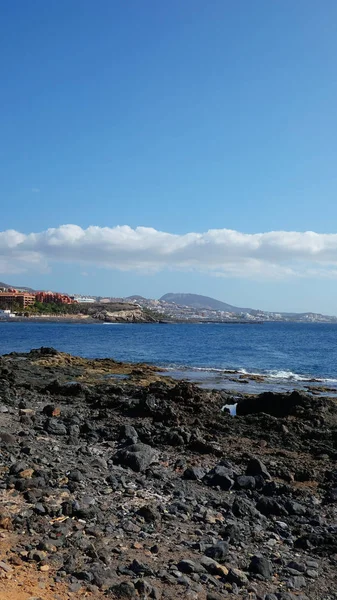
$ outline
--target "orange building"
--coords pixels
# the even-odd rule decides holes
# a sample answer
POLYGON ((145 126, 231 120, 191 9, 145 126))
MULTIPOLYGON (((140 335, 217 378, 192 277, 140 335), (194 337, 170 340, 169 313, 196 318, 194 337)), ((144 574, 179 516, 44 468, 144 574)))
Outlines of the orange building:
POLYGON ((73 304, 74 302, 75 301, 68 296, 64 294, 55 293, 51 292, 38 292, 35 296, 36 301, 43 303, 47 303, 68 304, 73 304))
POLYGON ((20 292, 16 290, 10 290, 5 292, 0 292, 0 307, 10 308, 14 305, 18 305, 22 308, 35 304, 35 294, 31 294, 27 292, 20 292))

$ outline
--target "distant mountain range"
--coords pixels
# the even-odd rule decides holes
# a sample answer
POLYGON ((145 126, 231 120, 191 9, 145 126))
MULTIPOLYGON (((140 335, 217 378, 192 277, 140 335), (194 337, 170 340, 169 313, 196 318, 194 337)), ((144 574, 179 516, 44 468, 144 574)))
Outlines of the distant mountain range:
MULTIPOLYGON (((197 310, 210 310, 230 312, 238 314, 243 313, 254 315, 261 313, 268 315, 280 315, 286 318, 303 317, 307 315, 316 315, 317 313, 308 312, 304 313, 296 313, 294 312, 290 313, 278 311, 265 311, 257 309, 237 307, 215 299, 203 295, 184 293, 169 293, 162 296, 159 301, 166 301, 164 302, 174 303, 178 305, 191 307, 197 310)), ((328 318, 334 321, 336 317, 318 314, 320 316, 328 318)))
POLYGON ((206 296, 196 294, 180 293, 168 293, 161 297, 160 300, 185 306, 189 306, 199 310, 204 309, 229 312, 234 313, 246 313, 257 312, 250 308, 240 308, 206 296))
POLYGON ((0 288, 9 288, 26 291, 29 292, 33 292, 36 291, 31 288, 22 286, 11 285, 0 281, 0 288))

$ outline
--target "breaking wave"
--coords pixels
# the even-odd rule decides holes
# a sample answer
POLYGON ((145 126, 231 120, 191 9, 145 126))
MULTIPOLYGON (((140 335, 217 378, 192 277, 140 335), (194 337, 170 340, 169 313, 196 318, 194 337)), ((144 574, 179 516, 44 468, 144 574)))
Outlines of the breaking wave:
POLYGON ((252 377, 262 377, 268 380, 276 381, 274 380, 293 382, 291 381, 301 382, 327 384, 337 384, 337 379, 331 378, 318 377, 314 375, 306 375, 297 373, 287 370, 253 371, 249 371, 243 368, 233 369, 210 367, 200 367, 184 365, 174 365, 170 365, 165 367, 167 370, 174 371, 185 371, 208 374, 207 373, 225 377, 234 375, 252 377))

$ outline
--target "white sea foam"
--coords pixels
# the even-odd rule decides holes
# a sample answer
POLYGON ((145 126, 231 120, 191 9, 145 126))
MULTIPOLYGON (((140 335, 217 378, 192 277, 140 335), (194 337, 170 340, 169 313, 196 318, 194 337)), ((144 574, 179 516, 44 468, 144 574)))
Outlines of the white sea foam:
POLYGON ((224 374, 229 373, 234 373, 238 372, 234 370, 229 370, 221 368, 205 367, 199 367, 184 365, 170 365, 166 367, 164 367, 168 370, 177 370, 199 372, 220 373, 224 374))
POLYGON ((300 381, 307 382, 312 382, 310 381, 321 383, 337 383, 337 379, 331 378, 322 378, 314 376, 298 374, 290 371, 285 371, 281 370, 279 371, 272 371, 266 374, 268 378, 275 379, 280 379, 300 381))
POLYGON ((312 378, 311 377, 305 376, 295 373, 291 371, 281 370, 277 371, 271 371, 267 373, 267 376, 272 379, 284 379, 288 380, 305 381, 309 381, 307 380, 312 378))
POLYGON ((266 381, 270 380, 274 381, 276 380, 292 382, 310 382, 322 384, 337 384, 337 379, 333 378, 324 378, 313 375, 296 373, 288 370, 273 370, 261 372, 255 371, 249 371, 243 368, 233 369, 210 367, 200 367, 184 365, 171 365, 165 369, 179 371, 185 371, 205 373, 221 375, 225 378, 232 375, 243 375, 249 378, 250 376, 255 377, 255 376, 264 377, 266 381))

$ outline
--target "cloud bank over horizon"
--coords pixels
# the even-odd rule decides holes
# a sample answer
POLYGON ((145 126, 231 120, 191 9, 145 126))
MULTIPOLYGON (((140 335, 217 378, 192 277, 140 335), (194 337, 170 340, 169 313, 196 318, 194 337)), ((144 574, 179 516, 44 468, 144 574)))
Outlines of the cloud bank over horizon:
POLYGON ((196 271, 222 277, 237 277, 251 279, 281 279, 295 277, 324 277, 337 278, 337 234, 325 234, 310 232, 274 231, 250 234, 228 229, 212 229, 202 233, 173 234, 146 227, 117 226, 112 228, 93 226, 83 229, 76 225, 68 224, 36 233, 24 234, 14 230, 0 231, 0 275, 29 272, 48 272, 53 262, 94 266, 125 271, 143 271, 153 273, 166 269, 175 270, 196 271))

